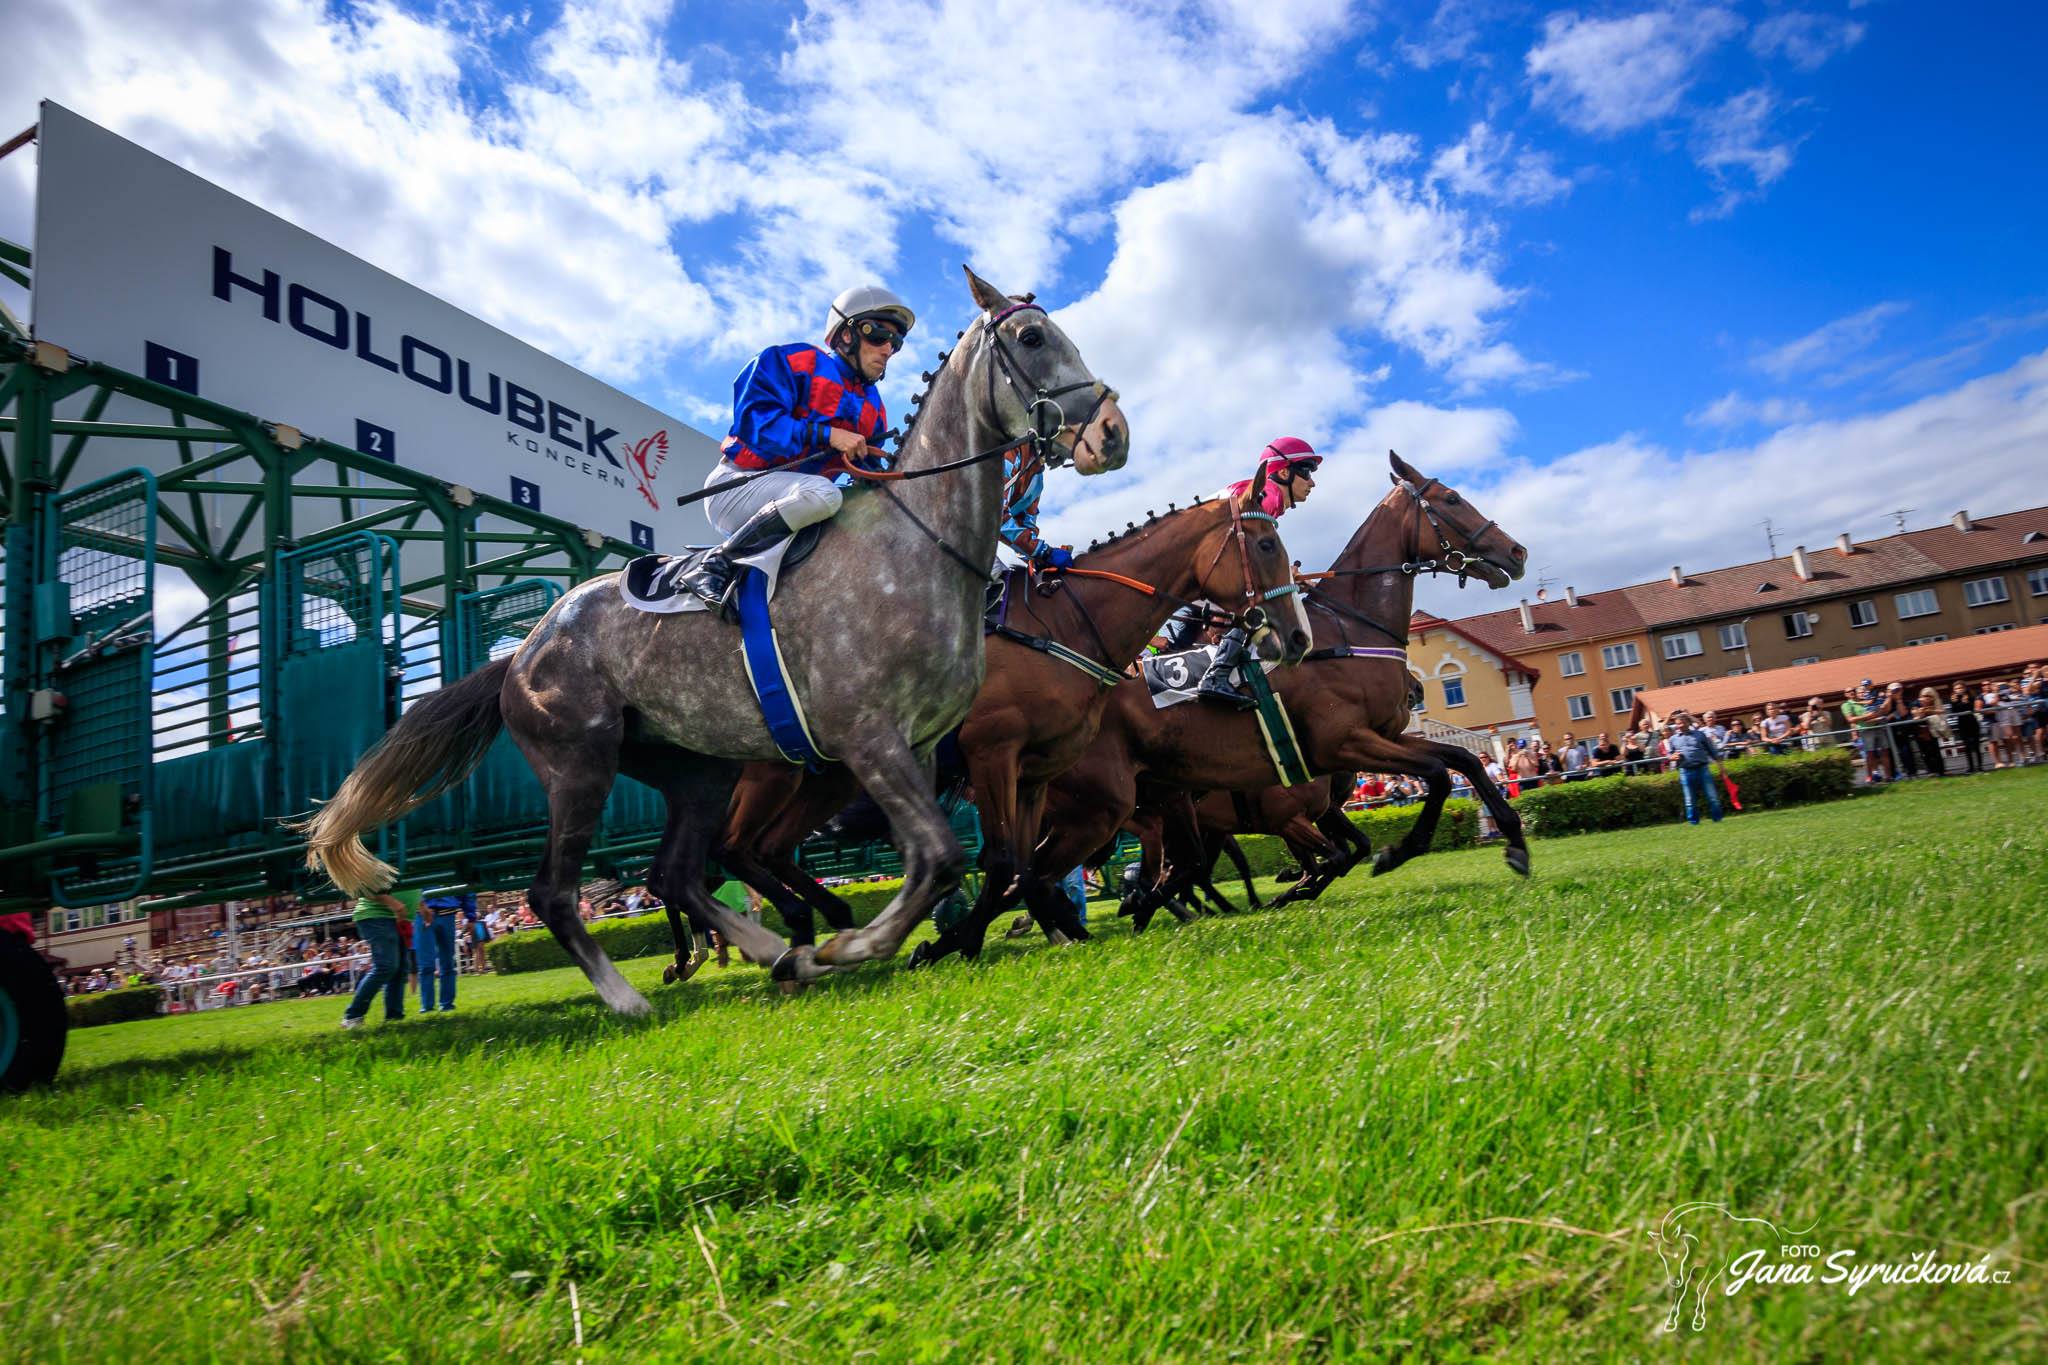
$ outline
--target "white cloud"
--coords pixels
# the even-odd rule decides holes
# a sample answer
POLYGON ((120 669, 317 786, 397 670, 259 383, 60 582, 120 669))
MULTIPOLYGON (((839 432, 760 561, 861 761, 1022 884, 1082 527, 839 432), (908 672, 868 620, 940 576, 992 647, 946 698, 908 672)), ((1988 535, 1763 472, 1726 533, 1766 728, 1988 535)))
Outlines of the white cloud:
POLYGON ((1227 135, 1251 100, 1281 85, 1349 24, 1349 0, 1227 0, 1223 3, 1155 3, 1119 8, 1082 0, 884 0, 861 7, 816 3, 793 29, 796 44, 783 73, 806 97, 805 118, 838 160, 874 171, 887 196, 932 216, 941 235, 963 247, 979 270, 1015 290, 1042 288, 1053 281, 1066 244, 1062 224, 1146 167, 1191 165, 1214 137, 1227 135))
POLYGON ((1798 140, 1780 140, 1772 127, 1778 101, 1767 87, 1758 87, 1740 93, 1700 115, 1695 122, 1694 157, 1719 193, 1715 202, 1693 211, 1693 221, 1725 217, 1744 200, 1758 197, 1790 169, 1798 140))
POLYGON ((1497 200, 1513 204, 1537 204, 1561 197, 1571 190, 1571 181, 1557 173, 1550 154, 1527 148, 1517 149, 1515 136, 1497 130, 1483 120, 1472 124, 1464 139, 1441 150, 1431 164, 1429 179, 1456 193, 1497 200))
POLYGON ((1500 5, 1491 0, 1440 0, 1435 12, 1416 38, 1402 40, 1397 46, 1400 56, 1412 66, 1426 70, 1439 64, 1463 62, 1470 54, 1483 61, 1473 50, 1484 35, 1486 23, 1496 19, 1500 5))
POLYGON ((1760 21, 1750 36, 1750 47, 1758 56, 1769 57, 1781 55, 1801 71, 1816 70, 1833 56, 1857 44, 1865 34, 1864 24, 1831 16, 1802 11, 1789 11, 1760 21))
POLYGON ((1754 363, 1757 368, 1780 379, 1831 367, 1864 350, 1874 343, 1888 320, 1906 311, 1909 305, 1901 301, 1892 300, 1881 302, 1847 316, 1832 321, 1800 337, 1769 350, 1757 357, 1754 363))
POLYGON ((533 70, 506 84, 502 108, 477 109, 463 91, 463 67, 490 60, 460 28, 373 2, 340 14, 310 0, 200 0, 172 7, 83 0, 12 27, 8 92, 0 97, 0 123, 12 129, 35 119, 34 98, 46 95, 540 346, 615 380, 652 373, 674 348, 711 339, 718 325, 712 294, 669 246, 672 201, 730 205, 749 178, 737 161, 744 104, 733 92, 693 88, 688 70, 660 57, 661 6, 568 6, 535 46, 533 70))
POLYGON ((1526 67, 1534 88, 1534 103, 1581 131, 1609 136, 1662 118, 1677 110, 1702 56, 1742 29, 1742 21, 1727 9, 1709 6, 1695 9, 1650 11, 1615 19, 1588 18, 1568 10, 1546 18, 1542 42, 1527 54, 1526 67))
POLYGON ((1807 420, 1813 414, 1810 406, 1803 400, 1780 397, 1752 400, 1732 391, 1700 409, 1687 415, 1686 421, 1693 426, 1725 428, 1753 425, 1783 425, 1807 420))
MULTIPOLYGON (((1845 530, 1860 537, 1890 532, 1889 509, 2015 508, 2041 503, 2040 451, 2048 446, 2048 352, 2039 352, 2000 372, 1902 406, 1845 419, 1792 425, 1752 445, 1678 453, 1630 436, 1573 453, 1540 467, 1513 460, 1463 490, 1529 548, 1533 564, 1586 592, 1647 580, 1673 564, 1716 566, 1762 557, 1765 548, 1755 523, 1767 513, 1775 519, 1781 543, 1825 544, 1845 530), (1612 534, 1584 535, 1589 525, 1621 529, 1612 534)), ((1469 614, 1499 605, 1431 592, 1432 610, 1469 614)))
POLYGON ((1485 232, 1389 169, 1381 146, 1344 139, 1326 124, 1275 117, 1240 127, 1189 173, 1131 194, 1116 209, 1117 250, 1098 289, 1059 315, 1098 369, 1127 393, 1142 443, 1181 455, 1207 446, 1257 449, 1272 433, 1262 430, 1277 412, 1297 426, 1320 429, 1363 407, 1370 375, 1346 339, 1356 333, 1400 346, 1462 383, 1468 376, 1529 377, 1539 369, 1496 336, 1497 318, 1517 297, 1496 278, 1485 232), (1246 212, 1246 205, 1283 206, 1284 211, 1246 212))

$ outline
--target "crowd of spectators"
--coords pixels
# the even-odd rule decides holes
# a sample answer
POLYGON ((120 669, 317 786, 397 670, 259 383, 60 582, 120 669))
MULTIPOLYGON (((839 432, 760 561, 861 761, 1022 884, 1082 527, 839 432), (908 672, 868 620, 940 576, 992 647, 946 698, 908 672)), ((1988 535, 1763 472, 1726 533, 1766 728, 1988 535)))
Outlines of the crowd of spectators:
MULTIPOLYGON (((66 995, 84 995, 142 985, 160 985, 176 1011, 346 991, 369 964, 370 956, 361 939, 347 930, 347 905, 300 904, 294 897, 285 896, 251 904, 237 914, 236 934, 230 935, 222 922, 152 950, 140 948, 132 935, 125 939, 114 962, 60 978, 66 995), (281 914, 316 921, 328 915, 334 924, 307 923, 292 931, 269 928, 281 914), (250 946, 235 952, 230 944, 258 945, 285 932, 290 936, 270 947, 250 946)), ((496 937, 544 927, 518 892, 480 896, 475 912, 462 911, 455 926, 459 970, 475 974, 491 970, 481 945, 496 937)), ((662 903, 644 888, 632 886, 593 901, 589 896, 579 898, 579 917, 586 921, 659 909, 662 903)), ((406 964, 409 977, 417 966, 408 942, 406 964)), ((401 938, 410 939, 410 922, 401 927, 401 938)))
MULTIPOLYGON (((1701 712, 1695 722, 1726 759, 1848 746, 1858 754, 1867 781, 1886 782, 1946 775, 1952 758, 1965 773, 2032 764, 2048 760, 2048 665, 2036 664, 2014 678, 1954 682, 1946 688, 1924 687, 1915 692, 1896 681, 1881 687, 1866 679, 1830 706, 1827 698, 1812 695, 1803 705, 1770 702, 1759 715, 1722 717, 1715 709, 1701 712)), ((1512 798, 1529 789, 1566 782, 1671 771, 1678 765, 1673 746, 1678 726, 1670 720, 1637 729, 1581 735, 1566 731, 1554 745, 1539 737, 1513 740, 1504 755, 1487 759, 1487 775, 1512 798)), ((1413 777, 1361 774, 1351 805, 1407 805, 1424 798, 1425 784, 1413 777)))

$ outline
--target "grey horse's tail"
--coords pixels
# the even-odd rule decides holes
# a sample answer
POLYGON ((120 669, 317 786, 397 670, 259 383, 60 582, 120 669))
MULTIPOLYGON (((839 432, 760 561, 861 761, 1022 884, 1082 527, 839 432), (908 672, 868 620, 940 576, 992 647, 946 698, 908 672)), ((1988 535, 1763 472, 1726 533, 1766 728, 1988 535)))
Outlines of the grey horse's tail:
POLYGON ((500 698, 513 659, 507 656, 427 696, 402 715, 399 721, 360 761, 328 802, 310 818, 288 825, 307 837, 307 867, 324 873, 344 892, 357 896, 389 887, 397 871, 370 853, 360 837, 365 831, 391 822, 453 787, 479 764, 503 725, 500 698))

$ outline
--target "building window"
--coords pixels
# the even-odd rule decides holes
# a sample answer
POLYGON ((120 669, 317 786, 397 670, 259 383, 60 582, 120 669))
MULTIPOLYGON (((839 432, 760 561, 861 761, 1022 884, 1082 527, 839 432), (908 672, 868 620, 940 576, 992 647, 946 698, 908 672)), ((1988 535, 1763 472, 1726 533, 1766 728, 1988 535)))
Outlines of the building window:
POLYGON ((1983 635, 2008 631, 2016 629, 2016 623, 2007 622, 1975 628, 1972 634, 1983 635))
POLYGON ((1795 639, 1809 637, 1812 633, 1812 622, 1804 610, 1783 614, 1782 619, 1786 639, 1795 639))
POLYGON ((1578 694, 1567 697, 1568 718, 1577 721, 1583 721, 1593 718, 1594 708, 1590 694, 1578 694))
POLYGON ((1444 679, 1442 683, 1447 707, 1460 707, 1466 705, 1466 699, 1462 677, 1450 677, 1444 679))
POLYGON ((2034 596, 2041 596, 2048 595, 2048 566, 2029 570, 2026 576, 2026 580, 2030 594, 2034 596))
POLYGON ((1820 656, 1803 656, 1792 659, 1790 666, 1799 666, 1817 663, 1820 661, 1820 656))
POLYGON ((1906 619, 1939 613, 1940 608, 1935 592, 1930 589, 1921 589, 1894 595, 1895 605, 1898 617, 1906 619))
POLYGON ((1945 632, 1906 640, 1905 643, 1908 647, 1945 641, 1950 638, 1945 632))
POLYGON ((1862 648, 1857 651, 1857 655, 1871 655, 1886 652, 1886 646, 1881 644, 1871 646, 1862 648))
POLYGON ((1742 666, 1728 670, 1726 676, 1741 676, 1749 674, 1755 670, 1748 666, 1742 666))
POLYGON ((1857 628, 1867 627, 1876 624, 1878 618, 1874 601, 1870 600, 1854 601, 1848 605, 1849 620, 1852 627, 1857 628))
POLYGON ((1964 585, 1965 604, 1972 607, 2002 603, 2010 600, 2003 576, 1967 581, 1964 585))
POLYGON ((1583 655, 1580 651, 1572 651, 1558 655, 1559 674, 1563 677, 1572 677, 1584 675, 1585 670, 1583 655))
POLYGON ((1718 632, 1720 646, 1723 651, 1733 651, 1747 648, 1746 623, 1733 623, 1720 626, 1718 632))
POLYGON ((1699 634, 1694 630, 1664 637, 1662 642, 1664 659, 1671 660, 1699 655, 1703 652, 1699 634))
POLYGON ((1634 686, 1609 689, 1611 708, 1616 714, 1624 714, 1631 711, 1634 698, 1639 689, 1634 686))
POLYGON ((1641 661, 1637 644, 1633 641, 1602 647, 1603 667, 1612 669, 1636 665, 1641 661))
POLYGON ((1680 686, 1707 680, 1705 675, 1688 675, 1668 680, 1667 686, 1680 686))

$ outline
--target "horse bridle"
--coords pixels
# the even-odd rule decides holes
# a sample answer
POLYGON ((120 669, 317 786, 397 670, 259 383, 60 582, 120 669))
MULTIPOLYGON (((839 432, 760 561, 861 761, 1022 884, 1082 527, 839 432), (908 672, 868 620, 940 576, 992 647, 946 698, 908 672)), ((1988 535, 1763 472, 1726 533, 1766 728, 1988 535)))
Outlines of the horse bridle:
MULTIPOLYGON (((1490 518, 1464 538, 1463 547, 1454 546, 1440 516, 1423 491, 1405 477, 1389 474, 1394 487, 1410 497, 1437 538, 1437 558, 1405 561, 1401 564, 1374 568, 1331 570, 1305 577, 1316 579, 1340 577, 1371 577, 1395 572, 1409 577, 1455 573, 1461 588, 1465 586, 1473 564, 1484 560, 1484 556, 1474 553, 1481 538, 1498 523, 1490 518)), ((1308 598, 1327 610, 1366 626, 1405 647, 1405 632, 1397 632, 1310 586, 1308 598)))
MULTIPOLYGON (((1110 572, 1079 567, 1045 571, 1051 580, 1039 588, 1042 595, 1057 591, 1062 577, 1070 576, 1100 578, 1176 604, 1176 609, 1200 607, 1202 624, 1243 628, 1255 636, 1267 626, 1265 602, 1302 592, 1302 585, 1295 581, 1261 592, 1257 587, 1252 570, 1245 521, 1258 520, 1277 526, 1277 517, 1261 512, 1245 512, 1235 499, 1228 499, 1232 518, 1231 537, 1219 544, 1203 574, 1213 572, 1230 541, 1235 541, 1239 551, 1244 607, 1239 612, 1226 612, 1198 600, 1184 599, 1146 582, 1110 572)), ((1078 598, 1071 599, 1106 663, 1115 668, 1107 645, 1086 607, 1078 598)), ((1026 646, 1043 649, 1048 640, 1031 637, 1007 625, 1007 599, 998 632, 1026 646)), ((1091 660, 1079 655, 1075 665, 1110 686, 1091 660)))
POLYGON ((1082 436, 1103 405, 1117 396, 1114 390, 1095 377, 1050 389, 1030 382, 999 329, 999 323, 1026 309, 1046 315, 1045 308, 1026 298, 990 316, 987 329, 997 364, 989 370, 989 406, 994 410, 996 374, 998 370, 1024 408, 1035 453, 1048 469, 1071 462, 1077 454, 1082 436), (1093 392, 1094 398, 1078 422, 1069 422, 1060 398, 1084 390, 1093 392), (1058 433, 1071 427, 1075 432, 1072 444, 1062 449, 1057 442, 1058 433), (1053 420, 1049 428, 1043 422, 1048 412, 1053 420))

